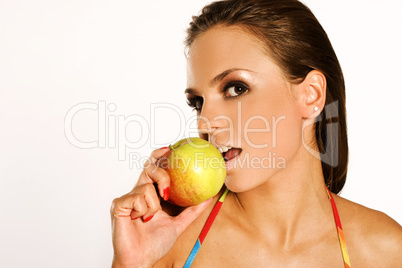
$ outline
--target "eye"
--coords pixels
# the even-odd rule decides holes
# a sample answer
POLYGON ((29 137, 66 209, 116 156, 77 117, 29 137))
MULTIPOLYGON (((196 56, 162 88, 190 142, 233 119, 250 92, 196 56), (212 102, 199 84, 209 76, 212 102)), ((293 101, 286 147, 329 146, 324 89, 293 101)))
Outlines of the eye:
POLYGON ((187 100, 187 104, 191 107, 198 112, 201 111, 203 103, 203 99, 200 97, 196 97, 194 98, 190 98, 187 100))
POLYGON ((226 86, 224 90, 225 94, 228 97, 237 97, 241 95, 246 93, 248 90, 248 86, 241 82, 231 82, 226 86))

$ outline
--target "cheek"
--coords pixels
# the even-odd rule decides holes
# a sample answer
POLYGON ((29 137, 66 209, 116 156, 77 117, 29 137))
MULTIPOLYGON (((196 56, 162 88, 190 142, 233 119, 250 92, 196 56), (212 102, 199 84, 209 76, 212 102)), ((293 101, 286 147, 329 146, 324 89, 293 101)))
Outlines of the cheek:
POLYGON ((225 182, 228 188, 234 192, 242 192, 256 187, 262 184, 278 170, 286 168, 289 161, 296 154, 301 142, 301 121, 296 110, 290 105, 286 105, 275 111, 270 107, 255 107, 242 112, 242 139, 243 155, 241 159, 241 163, 236 171, 233 175, 227 177, 225 182))
POLYGON ((293 103, 289 101, 289 102, 276 103, 271 105, 265 105, 257 107, 254 107, 252 111, 249 111, 248 116, 244 121, 243 141, 249 152, 255 156, 260 158, 270 156, 283 159, 285 162, 291 159, 300 147, 302 140, 301 129, 302 125, 302 121, 293 103))
POLYGON ((296 152, 300 146, 302 140, 301 125, 301 120, 296 115, 291 113, 288 113, 275 123, 275 129, 272 134, 272 139, 271 150, 276 152, 279 156, 284 157, 286 161, 290 160, 296 152))
POLYGON ((245 139, 251 140, 253 144, 259 144, 259 142, 264 141, 264 144, 268 144, 272 148, 276 148, 284 141, 291 141, 300 137, 301 135, 301 128, 302 122, 300 116, 292 103, 284 103, 281 108, 276 109, 273 107, 257 107, 248 113, 248 117, 243 120, 244 132, 245 139))

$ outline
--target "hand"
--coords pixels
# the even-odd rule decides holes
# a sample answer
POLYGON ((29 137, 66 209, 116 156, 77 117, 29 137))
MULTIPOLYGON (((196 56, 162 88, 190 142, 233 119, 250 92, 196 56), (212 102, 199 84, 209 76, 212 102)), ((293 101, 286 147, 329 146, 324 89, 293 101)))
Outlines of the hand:
POLYGON ((111 207, 112 233, 114 252, 113 267, 150 267, 167 254, 183 231, 201 214, 210 203, 212 199, 206 201, 196 206, 188 207, 177 216, 173 217, 169 216, 166 212, 162 211, 159 198, 154 183, 156 183, 159 194, 166 201, 169 196, 170 178, 167 172, 156 165, 156 161, 171 149, 167 148, 162 148, 153 151, 146 163, 136 185, 132 191, 114 200, 111 207))

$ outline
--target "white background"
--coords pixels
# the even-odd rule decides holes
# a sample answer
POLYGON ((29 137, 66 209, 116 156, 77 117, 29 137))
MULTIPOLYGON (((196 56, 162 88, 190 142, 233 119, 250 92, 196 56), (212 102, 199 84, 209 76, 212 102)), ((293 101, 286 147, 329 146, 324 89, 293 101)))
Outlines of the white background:
MULTIPOLYGON (((117 109, 106 114, 113 120, 132 115, 150 122, 150 104, 162 102, 170 103, 184 111, 187 118, 193 115, 185 103, 184 89, 186 85, 185 62, 183 42, 185 30, 190 20, 207 1, 100 1, 0 0, 0 267, 110 267, 112 256, 109 210, 112 199, 130 191, 137 179, 141 169, 130 167, 129 161, 118 158, 118 150, 107 141, 104 148, 82 149, 72 145, 65 136, 65 116, 74 105, 84 102, 114 104, 117 109)), ((400 31, 402 24, 399 1, 305 0, 328 33, 343 68, 347 87, 347 104, 350 150, 350 166, 346 186, 340 195, 351 200, 386 213, 402 224, 401 195, 402 177, 400 173, 402 144, 401 133, 401 47, 400 31)), ((159 109, 154 124, 141 129, 140 123, 129 123, 126 135, 133 143, 145 137, 144 144, 138 149, 128 151, 146 159, 151 150, 168 144, 182 137, 184 124, 173 109, 159 109), (149 139, 153 133, 155 143, 149 139)), ((98 110, 84 110, 75 115, 72 126, 75 136, 82 141, 96 141, 98 134, 98 110)), ((109 131, 101 133, 113 142, 113 128, 109 124, 109 131)))

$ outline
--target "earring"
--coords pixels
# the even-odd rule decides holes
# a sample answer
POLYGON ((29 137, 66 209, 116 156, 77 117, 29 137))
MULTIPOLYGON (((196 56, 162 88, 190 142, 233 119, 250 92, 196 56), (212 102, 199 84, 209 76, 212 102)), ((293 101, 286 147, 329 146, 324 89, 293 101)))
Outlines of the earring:
POLYGON ((319 109, 316 105, 314 108, 314 111, 318 111, 319 109))

